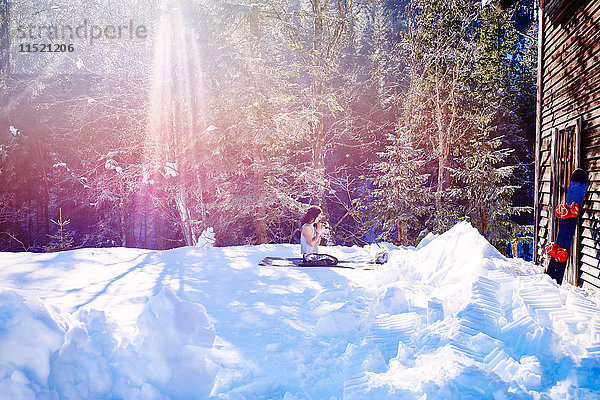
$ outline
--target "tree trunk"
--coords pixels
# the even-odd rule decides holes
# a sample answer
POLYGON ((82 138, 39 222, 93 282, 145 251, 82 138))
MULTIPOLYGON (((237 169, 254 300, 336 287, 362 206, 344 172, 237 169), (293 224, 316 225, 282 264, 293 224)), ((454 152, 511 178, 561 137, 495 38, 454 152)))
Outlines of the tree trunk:
POLYGON ((266 220, 266 213, 264 207, 260 207, 258 211, 257 216, 255 220, 255 232, 256 236, 257 244, 261 244, 268 243, 268 238, 266 220))
POLYGON ((446 143, 445 136, 443 131, 438 131, 438 150, 439 154, 438 159, 438 172, 436 194, 436 210, 438 213, 441 212, 443 203, 442 200, 443 193, 446 187, 445 173, 446 169, 447 160, 446 147, 446 143))
MULTIPOLYGON (((125 217, 126 239, 126 247, 130 247, 133 248, 137 247, 137 243, 135 232, 135 217, 133 214, 125 212, 125 217)), ((129 207, 128 209, 130 210, 133 208, 129 207)))
POLYGON ((318 112, 317 115, 317 121, 313 125, 313 141, 312 162, 312 166, 315 173, 317 187, 316 188, 316 194, 314 200, 313 198, 314 203, 320 205, 324 212, 326 214, 325 185, 325 146, 322 117, 322 113, 318 112))
POLYGON ((121 246, 126 247, 127 247, 127 231, 125 219, 125 211, 122 199, 119 205, 120 226, 121 246))
POLYGON ((313 68, 314 70, 312 78, 313 79, 311 91, 313 96, 313 108, 312 137, 313 141, 312 146, 312 166, 314 170, 317 182, 316 194, 313 201, 321 206, 326 214, 325 187, 325 145, 323 115, 324 111, 323 96, 323 76, 322 78, 324 64, 323 41, 323 7, 322 0, 311 0, 313 15, 313 68))
POLYGON ((480 203, 481 225, 481 235, 487 238, 486 229, 487 231, 487 218, 485 210, 485 193, 486 189, 485 184, 485 178, 482 174, 481 181, 481 199, 480 203))
POLYGON ((191 246, 195 245, 193 233, 191 224, 191 220, 189 211, 184 190, 180 187, 180 183, 178 181, 178 186, 176 189, 175 200, 180 222, 180 227, 182 231, 183 237, 187 246, 191 246))
MULTIPOLYGON (((259 204, 255 214, 254 227, 255 225, 255 232, 257 244, 261 244, 268 243, 267 220, 267 212, 266 208, 263 204, 259 204)), ((263 167, 266 161, 262 149, 260 145, 254 145, 254 154, 256 154, 257 158, 254 163, 254 170, 256 179, 255 182, 256 187, 261 188, 265 188, 265 176, 263 167)))
POLYGON ((42 178, 44 186, 43 205, 45 211, 43 216, 45 220, 45 231, 44 233, 46 236, 50 234, 50 230, 48 213, 48 209, 50 202, 50 187, 48 175, 46 168, 46 162, 43 151, 42 146, 40 142, 38 142, 38 149, 40 162, 42 169, 43 174, 42 178))
MULTIPOLYGON (((436 213, 440 216, 442 212, 443 204, 443 193, 446 188, 446 172, 448 152, 448 147, 447 143, 446 130, 444 126, 444 108, 442 102, 440 91, 440 82, 438 77, 435 82, 436 96, 436 120, 438 136, 437 140, 438 172, 435 200, 436 213)), ((437 229, 442 222, 440 218, 437 218, 438 224, 437 229)))
POLYGON ((408 227, 406 221, 397 221, 397 245, 399 246, 408 244, 408 227))
POLYGON ((147 249, 148 247, 148 214, 147 199, 144 195, 143 202, 144 200, 143 211, 143 230, 141 233, 143 236, 141 243, 143 243, 143 247, 147 249))

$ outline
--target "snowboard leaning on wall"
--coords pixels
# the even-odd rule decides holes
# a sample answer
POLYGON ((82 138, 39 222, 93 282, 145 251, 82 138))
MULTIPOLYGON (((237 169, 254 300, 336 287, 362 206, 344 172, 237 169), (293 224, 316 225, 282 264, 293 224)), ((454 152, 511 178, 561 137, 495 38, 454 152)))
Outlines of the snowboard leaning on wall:
POLYGON ((565 203, 557 206, 555 210, 555 215, 559 223, 559 227, 555 242, 549 243, 545 249, 545 253, 551 258, 546 272, 560 285, 562 282, 567 260, 570 253, 572 243, 575 233, 582 205, 588 185, 588 175, 585 170, 578 168, 572 173, 567 191, 565 203))

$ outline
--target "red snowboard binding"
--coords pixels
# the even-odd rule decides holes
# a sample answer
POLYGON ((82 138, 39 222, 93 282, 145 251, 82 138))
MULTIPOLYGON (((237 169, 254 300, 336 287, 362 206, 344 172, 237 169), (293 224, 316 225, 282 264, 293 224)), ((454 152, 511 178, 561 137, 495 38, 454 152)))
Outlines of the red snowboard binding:
POLYGON ((561 219, 565 219, 573 217, 577 217, 579 214, 580 207, 577 203, 573 202, 571 205, 567 204, 559 204, 555 209, 555 216, 561 219))
POLYGON ((545 246, 545 254, 549 256, 554 258, 560 262, 565 262, 568 257, 568 253, 566 249, 560 247, 554 242, 550 243, 545 246))

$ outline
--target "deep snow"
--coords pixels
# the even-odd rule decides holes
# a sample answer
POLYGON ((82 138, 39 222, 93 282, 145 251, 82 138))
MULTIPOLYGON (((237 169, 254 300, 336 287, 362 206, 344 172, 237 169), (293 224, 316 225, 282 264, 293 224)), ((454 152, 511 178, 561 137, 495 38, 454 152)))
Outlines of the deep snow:
MULTIPOLYGON (((505 259, 467 223, 460 223, 441 236, 429 236, 416 248, 398 248, 388 244, 389 262, 372 270, 257 266, 264 256, 297 257, 298 245, 270 245, 215 248, 190 247, 164 251, 117 248, 77 250, 53 254, 0 253, 0 399, 319 399, 599 398, 600 394, 600 299, 572 286, 558 286, 535 265, 516 259, 505 259)), ((321 249, 343 260, 369 259, 379 248, 375 245, 363 247, 330 247, 321 249)))

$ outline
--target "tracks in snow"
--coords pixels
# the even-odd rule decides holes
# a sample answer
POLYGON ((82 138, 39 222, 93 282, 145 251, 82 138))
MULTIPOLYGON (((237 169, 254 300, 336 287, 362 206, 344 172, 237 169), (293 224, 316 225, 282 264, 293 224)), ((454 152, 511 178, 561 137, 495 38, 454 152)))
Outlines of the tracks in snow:
POLYGON ((394 315, 385 314, 377 316, 360 346, 354 348, 351 353, 349 363, 350 367, 347 371, 347 378, 344 384, 344 399, 353 399, 362 398, 369 385, 369 374, 375 372, 381 372, 377 369, 383 367, 383 363, 388 364, 391 359, 397 356, 400 342, 409 347, 418 328, 421 324, 421 318, 419 314, 412 312, 394 315))
MULTIPOLYGON (((544 363, 555 362, 552 346, 558 343, 573 348, 573 358, 579 360, 582 366, 591 364, 600 368, 600 311, 597 304, 573 290, 558 287, 545 277, 539 276, 515 278, 499 270, 489 270, 486 277, 481 276, 473 283, 471 299, 468 305, 455 316, 459 321, 457 330, 447 338, 449 348, 472 365, 489 373, 493 373, 512 386, 518 385, 522 390, 541 389, 544 384, 551 386, 555 384, 552 377, 544 377, 544 363), (569 343, 569 338, 575 338, 575 343, 569 343)), ((362 343, 349 351, 350 367, 346 372, 347 378, 344 385, 344 399, 363 399, 373 395, 373 376, 388 370, 390 360, 398 355, 399 346, 407 347, 412 358, 419 357, 421 349, 415 347, 415 340, 427 325, 427 316, 422 313, 411 312, 402 314, 377 316, 362 343)))

